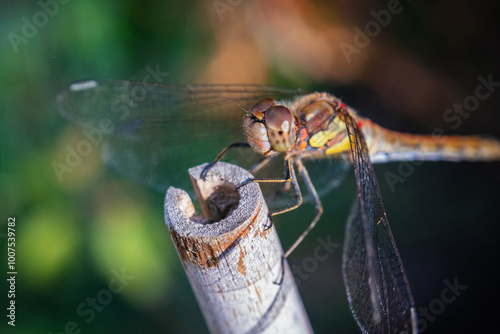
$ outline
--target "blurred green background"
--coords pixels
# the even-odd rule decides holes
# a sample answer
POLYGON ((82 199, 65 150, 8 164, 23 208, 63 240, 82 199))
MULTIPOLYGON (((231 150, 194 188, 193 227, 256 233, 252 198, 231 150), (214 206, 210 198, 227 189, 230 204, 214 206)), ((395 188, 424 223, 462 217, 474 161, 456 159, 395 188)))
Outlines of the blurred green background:
MULTIPOLYGON (((84 138, 79 127, 63 119, 55 109, 56 94, 73 81, 90 78, 141 80, 149 67, 167 71, 169 83, 270 83, 331 92, 373 120, 394 130, 428 134, 438 127, 448 134, 485 134, 500 137, 500 92, 494 91, 457 129, 443 118, 445 111, 474 93, 480 75, 500 82, 498 2, 441 1, 437 4, 419 1, 401 1, 399 12, 367 42, 346 58, 341 45, 355 45, 356 28, 363 30, 388 3, 381 1, 183 1, 55 1, 2 1, 0 9, 0 104, 0 255, 3 271, 7 273, 7 217, 16 217, 17 282, 16 289, 16 328, 7 326, 5 316, 0 326, 2 333, 60 333, 73 320, 84 333, 199 333, 207 330, 163 221, 163 196, 119 176, 103 163, 96 149, 59 182, 51 163, 65 160, 67 146, 73 147, 84 138), (99 296, 121 269, 134 278, 99 311, 91 314, 87 299, 99 296)), ((468 286, 466 290, 421 326, 426 333, 452 331, 456 333, 487 332, 497 328, 496 318, 500 310, 497 287, 500 163, 423 163, 392 190, 385 178, 388 172, 398 174, 399 163, 376 166, 382 194, 418 308, 437 304, 447 280, 468 286)), ((349 312, 340 270, 341 255, 340 249, 301 282, 299 287, 315 333, 355 333, 359 332, 349 312)), ((300 267, 318 245, 317 238, 329 237, 342 244, 344 226, 355 191, 353 175, 349 175, 337 190, 323 199, 325 213, 319 225, 288 261, 300 267)), ((284 246, 290 245, 312 218, 313 208, 307 203, 295 213, 275 219, 284 246)), ((7 286, 2 284, 2 307, 5 311, 7 286)), ((202 163, 193 156, 193 165, 202 163)))

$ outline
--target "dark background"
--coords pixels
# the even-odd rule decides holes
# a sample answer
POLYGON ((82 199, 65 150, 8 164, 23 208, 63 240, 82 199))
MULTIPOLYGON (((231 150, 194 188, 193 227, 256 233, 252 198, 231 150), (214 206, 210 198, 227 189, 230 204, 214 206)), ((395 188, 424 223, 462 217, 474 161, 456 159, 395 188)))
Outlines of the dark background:
MULTIPOLYGON (((500 92, 496 91, 455 129, 443 117, 445 111, 474 93, 480 75, 500 82, 498 3, 483 1, 400 2, 401 11, 348 62, 340 49, 341 42, 352 44, 356 26, 363 31, 366 23, 374 20, 370 12, 388 8, 385 1, 245 1, 229 3, 225 1, 70 1, 52 8, 52 16, 37 14, 44 9, 38 2, 2 1, 0 9, 0 104, 1 260, 6 263, 6 218, 16 216, 17 282, 16 291, 17 319, 15 328, 7 327, 4 316, 1 326, 11 333, 60 333, 69 321, 75 321, 85 333, 187 333, 207 331, 163 220, 163 196, 125 179, 103 164, 96 149, 60 183, 50 164, 64 160, 67 145, 73 146, 84 138, 79 127, 64 120, 55 109, 55 95, 70 82, 86 78, 143 79, 147 66, 169 72, 170 83, 270 83, 331 92, 377 123, 396 130, 427 134, 440 127, 447 134, 482 134, 500 137, 500 92), (106 288, 115 271, 124 268, 135 279, 88 323, 75 312, 79 304, 106 288), (26 30, 26 22, 40 22, 36 32, 26 30)), ((392 230, 399 247, 418 309, 432 307, 437 314, 420 325, 425 333, 494 332, 500 310, 497 273, 498 254, 500 163, 425 163, 415 167, 414 171, 392 190, 385 178, 388 172, 399 174, 400 162, 375 166, 392 230), (439 304, 446 280, 467 286, 452 303, 439 304)), ((300 283, 300 290, 315 333, 358 333, 349 310, 340 271, 341 248, 300 283)), ((355 193, 352 171, 337 190, 323 199, 325 214, 307 240, 289 257, 289 264, 302 265, 318 245, 317 237, 343 242, 344 225, 355 193)), ((313 208, 309 203, 294 213, 275 219, 284 246, 290 245, 312 218, 313 208)))

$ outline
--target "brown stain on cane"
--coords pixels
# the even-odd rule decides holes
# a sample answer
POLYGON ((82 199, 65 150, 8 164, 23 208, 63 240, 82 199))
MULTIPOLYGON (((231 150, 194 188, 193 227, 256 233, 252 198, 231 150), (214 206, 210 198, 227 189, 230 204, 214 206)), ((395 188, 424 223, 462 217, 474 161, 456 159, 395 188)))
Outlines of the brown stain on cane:
POLYGON ((260 302, 261 304, 262 302, 262 301, 259 290, 256 285, 255 287, 255 291, 257 295, 260 302))
MULTIPOLYGON (((243 229, 236 229, 223 236, 216 238, 207 238, 192 236, 181 236, 176 231, 170 230, 171 236, 178 250, 182 262, 188 262, 205 267, 216 267, 224 255, 232 250, 238 244, 240 240, 247 237, 255 224, 260 212, 262 203, 260 202, 254 215, 250 218, 251 222, 243 229)), ((238 269, 244 276, 246 272, 242 257, 247 253, 242 251, 238 265, 238 269)), ((260 235, 264 236, 270 231, 262 231, 260 235)))
POLYGON ((259 229, 256 229, 254 235, 254 237, 258 237, 259 233, 260 233, 259 229))
POLYGON ((246 268, 244 262, 244 258, 245 252, 244 254, 243 250, 240 250, 240 254, 238 262, 237 270, 244 276, 246 276, 246 268))
POLYGON ((222 291, 221 287, 218 283, 217 286, 217 292, 222 296, 222 300, 225 300, 224 294, 225 295, 222 291))
POLYGON ((219 261, 218 257, 216 255, 216 248, 212 247, 209 243, 200 242, 200 238, 180 236, 176 231, 170 231, 173 240, 176 246, 179 251, 179 255, 183 262, 189 262, 207 267, 213 267, 218 265, 219 261))

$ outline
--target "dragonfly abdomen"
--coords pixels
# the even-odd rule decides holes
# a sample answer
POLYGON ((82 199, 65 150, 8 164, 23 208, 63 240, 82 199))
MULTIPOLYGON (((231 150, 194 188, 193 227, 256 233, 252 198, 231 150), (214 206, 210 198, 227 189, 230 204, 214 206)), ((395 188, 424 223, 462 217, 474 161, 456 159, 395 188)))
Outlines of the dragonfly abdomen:
POLYGON ((392 131, 375 124, 369 120, 363 119, 360 124, 368 146, 370 154, 370 158, 373 163, 380 163, 392 161, 417 160, 440 161, 489 161, 500 160, 500 142, 493 138, 477 136, 448 136, 414 135, 392 131))

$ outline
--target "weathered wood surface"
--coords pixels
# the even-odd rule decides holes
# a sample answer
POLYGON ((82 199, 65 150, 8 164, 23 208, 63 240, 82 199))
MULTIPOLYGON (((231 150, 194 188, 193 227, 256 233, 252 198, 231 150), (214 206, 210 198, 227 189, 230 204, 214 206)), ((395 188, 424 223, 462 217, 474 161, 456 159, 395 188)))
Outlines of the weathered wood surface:
POLYGON ((288 264, 284 264, 285 271, 281 285, 273 283, 281 278, 283 250, 274 226, 266 230, 265 226, 268 222, 268 209, 258 184, 252 183, 245 186, 236 191, 235 186, 253 176, 245 170, 237 166, 225 163, 217 163, 208 173, 206 182, 199 178, 205 164, 188 170, 205 218, 197 214, 191 200, 185 191, 174 188, 168 189, 165 201, 165 220, 210 331, 214 333, 310 333, 312 330, 288 264))

